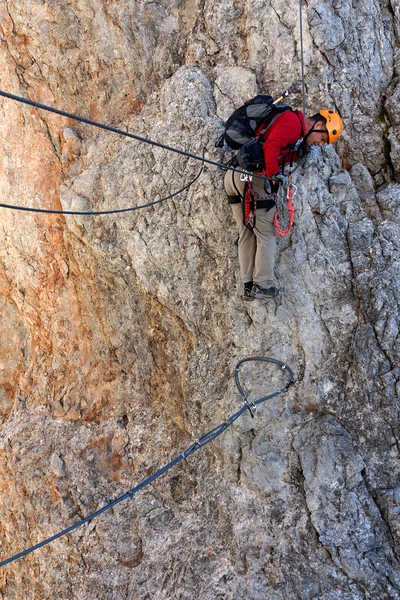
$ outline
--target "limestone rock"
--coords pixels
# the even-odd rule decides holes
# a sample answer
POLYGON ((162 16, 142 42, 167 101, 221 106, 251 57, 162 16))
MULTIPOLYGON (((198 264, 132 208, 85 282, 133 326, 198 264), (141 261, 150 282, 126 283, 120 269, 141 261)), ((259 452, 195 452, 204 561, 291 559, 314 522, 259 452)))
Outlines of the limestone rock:
MULTIPOLYGON (((290 237, 279 241, 275 277, 283 292, 280 301, 242 303, 235 227, 222 187, 223 174, 211 164, 185 193, 140 211, 98 217, 45 215, 1 209, 0 280, 0 506, 1 558, 5 558, 74 523, 135 486, 236 410, 242 401, 233 383, 233 369, 239 357, 262 354, 286 361, 296 371, 296 387, 259 408, 253 420, 247 412, 224 435, 123 504, 67 536, 2 569, 0 595, 6 599, 184 599, 278 600, 305 599, 400 599, 399 461, 400 187, 398 179, 398 64, 399 9, 394 1, 312 0, 303 6, 307 105, 310 115, 325 106, 337 107, 344 119, 344 134, 335 148, 314 149, 293 176, 297 186, 295 226, 290 237)), ((299 4, 273 0, 95 1, 7 1, 0 2, 0 74, 4 89, 132 132, 216 161, 231 155, 214 147, 229 111, 257 92, 277 94, 300 76, 299 4)), ((185 187, 200 171, 202 162, 1 98, 0 103, 0 202, 44 208, 100 211, 148 204, 185 187)), ((281 374, 263 365, 246 365, 241 376, 250 399, 257 399, 283 384, 281 374)), ((301 108, 301 93, 291 96, 291 105, 301 108)))

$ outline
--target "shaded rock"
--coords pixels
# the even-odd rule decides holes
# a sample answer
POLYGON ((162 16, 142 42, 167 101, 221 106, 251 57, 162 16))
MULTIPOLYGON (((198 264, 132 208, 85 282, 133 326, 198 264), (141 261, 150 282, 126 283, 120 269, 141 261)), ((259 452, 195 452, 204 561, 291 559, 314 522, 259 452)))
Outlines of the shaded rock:
POLYGON ((338 421, 332 417, 311 421, 297 436, 294 445, 299 454, 305 481, 305 492, 312 522, 318 533, 320 542, 326 547, 333 561, 352 578, 361 583, 365 590, 383 598, 395 598, 400 596, 400 580, 398 574, 398 564, 387 534, 386 525, 374 500, 371 496, 363 478, 365 465, 360 455, 355 452, 350 436, 338 421))

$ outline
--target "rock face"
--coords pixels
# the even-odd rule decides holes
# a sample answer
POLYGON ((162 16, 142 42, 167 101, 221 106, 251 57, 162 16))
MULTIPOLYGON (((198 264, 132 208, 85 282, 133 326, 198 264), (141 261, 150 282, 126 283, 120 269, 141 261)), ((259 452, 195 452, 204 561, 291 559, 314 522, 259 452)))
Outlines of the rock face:
MULTIPOLYGON (((141 211, 100 217, 43 215, 1 209, 0 280, 0 516, 1 559, 11 555, 63 529, 134 486, 189 445, 191 440, 236 411, 241 401, 231 377, 237 359, 247 355, 268 355, 288 362, 296 372, 297 386, 259 409, 254 419, 245 414, 226 434, 128 501, 73 533, 1 570, 0 597, 7 599, 114 599, 351 600, 400 598, 399 274, 400 225, 399 6, 397 0, 310 0, 302 6, 308 113, 334 105, 344 117, 344 133, 336 148, 315 149, 296 172, 296 224, 291 236, 279 242, 275 278, 284 291, 280 302, 241 302, 235 227, 223 190, 222 173, 211 165, 185 194, 141 211)), ((214 149, 228 113, 258 91, 277 93, 300 76, 299 2, 278 0, 160 0, 0 1, 0 68, 2 89, 149 137, 217 161, 228 158, 214 149)), ((170 194, 195 178, 200 162, 3 99, 0 103, 1 156, 0 195, 2 203, 58 209, 99 210, 139 205, 170 194)), ((248 366, 242 373, 251 398, 259 398, 279 383, 269 370, 248 366)), ((301 108, 299 93, 290 102, 301 108)))

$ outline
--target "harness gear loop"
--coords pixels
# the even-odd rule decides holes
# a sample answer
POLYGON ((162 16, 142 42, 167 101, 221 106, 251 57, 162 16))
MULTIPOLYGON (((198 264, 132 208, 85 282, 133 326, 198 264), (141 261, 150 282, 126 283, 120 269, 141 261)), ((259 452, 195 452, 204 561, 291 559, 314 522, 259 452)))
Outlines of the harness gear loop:
POLYGON ((294 197, 297 192, 297 187, 292 182, 291 173, 289 176, 289 186, 287 190, 287 201, 286 205, 289 215, 289 220, 288 227, 282 230, 280 224, 279 220, 279 216, 280 210, 277 210, 274 215, 274 224, 276 232, 279 237, 283 237, 287 236, 290 232, 294 221, 294 216, 295 208, 292 202, 294 197))

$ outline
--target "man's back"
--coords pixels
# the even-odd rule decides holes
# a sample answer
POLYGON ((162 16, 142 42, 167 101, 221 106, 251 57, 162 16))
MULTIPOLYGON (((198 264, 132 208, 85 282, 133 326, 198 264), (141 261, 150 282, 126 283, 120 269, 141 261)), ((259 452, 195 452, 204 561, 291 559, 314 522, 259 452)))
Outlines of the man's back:
MULTIPOLYGON (((305 127, 304 116, 302 112, 296 110, 285 112, 277 117, 261 138, 264 143, 263 148, 266 167, 266 176, 271 177, 280 170, 279 165, 289 160, 292 152, 289 146, 296 143, 297 140, 303 137, 305 127)), ((293 160, 297 160, 298 154, 294 152, 293 160)), ((262 130, 262 126, 258 129, 262 130)))

